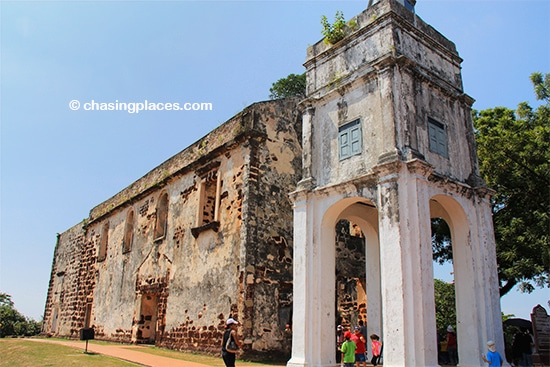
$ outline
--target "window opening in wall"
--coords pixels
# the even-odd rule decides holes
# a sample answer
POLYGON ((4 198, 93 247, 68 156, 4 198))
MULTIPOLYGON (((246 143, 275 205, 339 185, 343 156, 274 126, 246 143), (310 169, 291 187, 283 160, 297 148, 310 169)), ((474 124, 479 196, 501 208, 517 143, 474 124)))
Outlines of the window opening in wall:
POLYGON ((196 239, 201 231, 210 229, 217 231, 219 227, 219 210, 221 186, 222 185, 221 178, 217 169, 211 169, 201 175, 201 182, 199 192, 199 204, 197 216, 197 227, 190 229, 193 235, 196 239))
POLYGON ((447 142, 446 132, 445 125, 431 118, 428 118, 429 150, 440 155, 447 158, 448 157, 447 142))
POLYGON ((123 241, 123 253, 127 253, 131 251, 132 244, 133 240, 134 230, 135 215, 133 209, 130 209, 127 214, 125 226, 125 229, 123 241))
POLYGON ((215 221, 216 199, 217 187, 217 171, 211 171, 207 176, 202 183, 203 198, 201 219, 200 224, 204 225, 215 221))
POLYGON ((98 254, 98 261, 103 261, 107 258, 106 257, 108 242, 109 226, 109 222, 108 222, 103 225, 102 230, 100 241, 100 244, 98 254))
POLYGON ((166 235, 167 228, 168 206, 168 194, 165 192, 161 194, 159 199, 157 203, 156 214, 156 220, 154 236, 154 241, 158 241, 163 239, 166 235))
POLYGON ((359 119, 358 119, 346 124, 339 127, 338 141, 339 151, 339 159, 342 160, 355 155, 361 154, 362 150, 362 142, 361 123, 359 119))

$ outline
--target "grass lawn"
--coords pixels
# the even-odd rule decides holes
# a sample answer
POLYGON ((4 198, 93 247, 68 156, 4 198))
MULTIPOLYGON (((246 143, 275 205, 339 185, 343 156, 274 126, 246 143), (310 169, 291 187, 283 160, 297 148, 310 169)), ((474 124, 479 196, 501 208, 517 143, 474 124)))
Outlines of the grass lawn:
POLYGON ((111 357, 95 354, 86 354, 78 349, 56 344, 46 343, 39 343, 22 339, 1 338, 0 341, 0 366, 3 367, 134 367, 139 365, 116 359, 111 357))
MULTIPOLYGON (((138 366, 138 365, 111 357, 91 353, 86 354, 80 349, 52 343, 41 343, 24 339, 10 338, 0 339, 0 367, 119 367, 138 366)), ((149 346, 143 346, 139 351, 155 355, 198 363, 215 367, 223 366, 222 358, 193 353, 187 353, 149 346)), ((258 367, 265 366, 265 364, 242 361, 240 359, 236 365, 246 367, 258 367)), ((123 348, 131 348, 122 344, 91 340, 88 345, 96 344, 103 345, 117 345, 123 348)), ((51 340, 68 341, 65 339, 53 339, 51 340)))

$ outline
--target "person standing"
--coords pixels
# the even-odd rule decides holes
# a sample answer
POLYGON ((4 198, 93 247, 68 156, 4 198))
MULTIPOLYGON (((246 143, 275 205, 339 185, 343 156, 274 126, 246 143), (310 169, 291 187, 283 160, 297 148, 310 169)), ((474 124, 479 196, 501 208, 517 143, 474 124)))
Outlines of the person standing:
POLYGON ((339 365, 342 361, 341 360, 341 346, 344 340, 344 331, 342 326, 338 324, 336 334, 336 342, 337 340, 336 349, 336 361, 339 365))
POLYGON ((360 367, 362 365, 366 367, 366 348, 365 346, 366 340, 362 333, 361 335, 360 329, 357 325, 354 329, 354 333, 351 337, 351 339, 356 345, 355 355, 355 359, 356 367, 360 367))
POLYGON ((239 349, 243 347, 239 339, 237 332, 237 328, 239 324, 235 319, 229 318, 226 322, 226 326, 225 331, 223 335, 222 342, 222 357, 226 367, 235 367, 236 352, 228 351, 226 346, 227 346, 230 339, 233 340, 239 349))
POLYGON ((446 336, 447 344, 447 348, 449 357, 449 361, 450 365, 455 365, 455 367, 458 363, 458 359, 457 340, 456 334, 452 326, 449 325, 447 329, 447 338, 446 336))
POLYGON ((521 341, 522 363, 521 365, 527 367, 533 367, 532 347, 534 346, 534 342, 530 334, 526 328, 521 329, 522 334, 521 341))
POLYGON ((345 340, 341 346, 342 358, 345 367, 353 367, 355 362, 355 356, 356 344, 352 341, 350 340, 352 335, 351 332, 347 331, 344 334, 344 338, 345 340))
POLYGON ((485 363, 488 363, 489 366, 494 367, 501 367, 502 365, 503 360, 499 353, 496 351, 496 347, 495 342, 491 341, 487 341, 487 346, 489 351, 486 356, 482 354, 482 358, 485 363))
POLYGON ((379 336, 375 334, 371 334, 370 336, 371 342, 371 347, 373 356, 371 360, 371 364, 375 366, 377 366, 380 361, 380 359, 382 352, 382 344, 379 340, 379 336))

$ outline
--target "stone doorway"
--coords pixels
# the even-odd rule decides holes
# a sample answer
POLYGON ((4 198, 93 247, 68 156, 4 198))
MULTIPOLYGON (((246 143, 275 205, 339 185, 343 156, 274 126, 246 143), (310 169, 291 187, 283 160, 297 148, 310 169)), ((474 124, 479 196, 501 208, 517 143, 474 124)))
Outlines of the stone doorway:
POLYGON ((141 299, 138 326, 136 334, 136 339, 137 343, 150 344, 155 344, 157 329, 158 301, 158 296, 155 294, 142 294, 141 299))

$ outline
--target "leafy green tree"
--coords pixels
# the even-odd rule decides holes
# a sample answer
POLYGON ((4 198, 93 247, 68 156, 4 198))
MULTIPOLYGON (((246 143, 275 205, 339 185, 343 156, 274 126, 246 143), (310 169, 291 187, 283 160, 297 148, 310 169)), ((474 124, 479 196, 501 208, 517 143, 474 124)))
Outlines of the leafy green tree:
POLYGON ((305 98, 306 94, 306 77, 305 73, 298 75, 294 74, 290 74, 285 78, 280 78, 277 82, 273 83, 270 89, 270 99, 275 99, 291 97, 296 97, 305 98))
MULTIPOLYGON (((534 109, 525 102, 519 104, 516 111, 501 107, 497 107, 481 111, 474 111, 473 115, 481 175, 489 187, 497 191, 492 200, 492 208, 501 296, 507 293, 517 285, 523 292, 532 292, 535 287, 550 287, 550 243, 549 239, 550 217, 550 92, 550 74, 533 73, 531 77, 538 100, 546 100, 546 104, 534 109)), ((448 229, 432 221, 434 258, 441 263, 452 259, 448 229)))
POLYGON ((440 218, 433 218, 431 223, 432 231, 432 245, 433 257, 438 263, 442 265, 446 262, 452 262, 452 253, 451 238, 450 229, 447 223, 444 219, 440 218))
POLYGON ((530 78, 534 86, 536 96, 538 100, 544 100, 548 103, 550 103, 550 74, 548 73, 543 76, 543 74, 539 72, 534 72, 536 73, 531 74, 530 78))
POLYGON ((449 325, 454 326, 456 325, 455 288, 453 283, 447 283, 439 279, 434 279, 435 313, 436 311, 436 327, 438 331, 445 330, 449 325))
POLYGON ((13 307, 14 305, 13 301, 11 299, 11 295, 9 295, 5 293, 0 293, 0 306, 6 306, 13 307))
POLYGON ((30 336, 39 334, 41 330, 41 322, 38 322, 30 318, 27 318, 17 311, 14 306, 14 303, 11 299, 11 295, 4 293, 0 293, 0 338, 7 336, 30 336))

